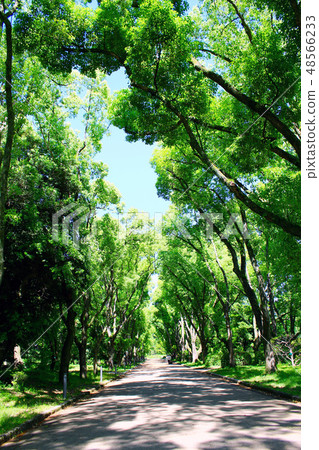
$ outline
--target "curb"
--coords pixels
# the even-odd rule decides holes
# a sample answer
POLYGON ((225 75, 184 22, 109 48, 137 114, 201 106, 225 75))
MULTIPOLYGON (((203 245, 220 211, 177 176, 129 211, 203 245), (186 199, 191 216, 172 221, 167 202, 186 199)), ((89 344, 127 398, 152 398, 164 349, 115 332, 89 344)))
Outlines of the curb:
POLYGON ((227 382, 235 384, 265 393, 274 397, 290 401, 297 403, 301 403, 301 398, 293 395, 270 388, 256 385, 256 384, 221 375, 213 372, 202 372, 209 376, 214 377, 220 378, 227 382))
POLYGON ((0 446, 9 440, 33 428, 43 422, 46 418, 59 411, 78 402, 81 399, 97 393, 109 384, 120 379, 124 377, 137 367, 136 366, 118 375, 114 378, 103 383, 98 386, 88 390, 70 399, 59 405, 53 407, 42 413, 38 413, 33 417, 20 425, 5 433, 0 435, 0 446))

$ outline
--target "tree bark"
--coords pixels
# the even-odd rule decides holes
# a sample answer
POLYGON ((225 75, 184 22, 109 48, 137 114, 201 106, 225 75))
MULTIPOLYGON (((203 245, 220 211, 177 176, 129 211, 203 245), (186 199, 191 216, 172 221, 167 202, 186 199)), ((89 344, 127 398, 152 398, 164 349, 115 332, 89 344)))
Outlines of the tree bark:
POLYGON ((277 368, 275 353, 271 344, 268 340, 263 342, 264 347, 265 363, 265 369, 266 373, 271 373, 276 372, 277 368))
POLYGON ((74 292, 72 288, 67 285, 64 278, 62 282, 63 288, 63 292, 65 301, 67 308, 67 314, 66 319, 63 315, 63 320, 66 327, 66 334, 61 353, 60 367, 59 372, 59 382, 63 383, 64 374, 68 374, 72 348, 75 336, 75 323, 76 313, 73 308, 73 304, 74 300, 73 298, 74 292))
POLYGON ((15 368, 24 366, 23 365, 23 361, 21 357, 21 350, 20 345, 16 344, 14 347, 14 366, 15 368))
MULTIPOLYGON (((202 341, 196 330, 192 324, 189 325, 187 321, 185 321, 186 326, 188 334, 189 344, 189 348, 191 352, 191 356, 192 360, 193 363, 197 361, 200 353, 196 346, 196 342, 197 336, 199 337, 201 344, 201 351, 203 351, 202 341)), ((204 344, 205 347, 205 338, 203 342, 204 344)))
POLYGON ((80 376, 81 379, 86 379, 87 377, 87 360, 86 356, 87 342, 87 338, 83 339, 85 340, 81 339, 83 340, 77 345, 79 353, 80 376))
POLYGON ((201 352, 199 352, 199 354, 201 353, 201 358, 204 363, 207 357, 208 351, 208 349, 207 340, 203 330, 201 327, 200 332, 200 337, 199 335, 201 347, 201 352))
POLYGON ((184 360, 185 348, 185 334, 184 319, 182 315, 181 316, 180 324, 181 326, 181 338, 180 342, 181 348, 181 360, 184 360))

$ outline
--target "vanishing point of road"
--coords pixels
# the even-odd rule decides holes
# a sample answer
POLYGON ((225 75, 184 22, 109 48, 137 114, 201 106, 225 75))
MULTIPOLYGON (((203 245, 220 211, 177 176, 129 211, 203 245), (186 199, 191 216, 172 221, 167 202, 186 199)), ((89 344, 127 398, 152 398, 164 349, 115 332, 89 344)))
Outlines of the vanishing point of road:
POLYGON ((69 449, 86 450, 113 449, 270 449, 291 450, 300 448, 300 405, 282 400, 208 376, 199 370, 176 365, 169 365, 161 360, 149 360, 121 379, 113 382, 97 394, 55 414, 43 422, 41 426, 23 435, 19 441, 7 443, 4 447, 10 448, 40 450, 69 449))

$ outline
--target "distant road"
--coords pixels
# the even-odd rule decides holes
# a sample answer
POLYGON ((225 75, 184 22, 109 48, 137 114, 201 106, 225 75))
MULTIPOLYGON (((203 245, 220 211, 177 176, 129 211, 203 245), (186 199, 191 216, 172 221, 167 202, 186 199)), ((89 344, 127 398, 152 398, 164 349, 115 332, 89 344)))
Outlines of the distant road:
POLYGON ((4 448, 51 450, 56 449, 77 449, 86 450, 109 449, 115 450, 122 449, 252 449, 291 450, 300 448, 300 407, 292 403, 275 399, 267 395, 222 381, 208 376, 195 369, 174 365, 169 365, 161 360, 149 360, 122 379, 114 382, 98 394, 50 417, 39 427, 23 435, 20 441, 5 444, 4 448))

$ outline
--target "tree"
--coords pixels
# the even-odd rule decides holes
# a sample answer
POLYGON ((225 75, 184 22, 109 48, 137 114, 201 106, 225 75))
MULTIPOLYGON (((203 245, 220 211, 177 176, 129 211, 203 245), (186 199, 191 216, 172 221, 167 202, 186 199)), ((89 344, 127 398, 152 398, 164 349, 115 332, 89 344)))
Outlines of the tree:
POLYGON ((227 137, 237 131, 241 134, 232 153, 245 150, 240 164, 247 166, 248 149, 254 153, 253 166, 261 169, 266 159, 276 163, 278 157, 297 167, 298 159, 288 151, 279 147, 279 140, 285 139, 298 155, 299 139, 281 120, 276 113, 272 113, 263 104, 276 101, 275 107, 282 116, 285 112, 292 123, 298 123, 298 103, 295 99, 295 91, 290 87, 289 99, 278 97, 278 92, 290 86, 298 77, 298 51, 290 51, 278 73, 278 62, 282 58, 287 38, 277 32, 281 21, 276 22, 268 9, 249 9, 245 2, 239 7, 233 2, 223 0, 218 5, 210 1, 204 2, 203 11, 207 19, 204 23, 200 15, 191 22, 190 18, 177 15, 169 1, 146 0, 139 3, 139 8, 132 8, 130 2, 103 2, 95 12, 69 3, 58 11, 50 9, 47 4, 40 6, 35 2, 29 13, 19 15, 17 29, 25 35, 28 48, 37 50, 42 60, 53 70, 68 70, 75 65, 85 72, 94 70, 100 62, 101 54, 105 57, 103 68, 110 72, 123 66, 131 80, 131 89, 120 96, 120 109, 115 109, 114 120, 116 125, 126 129, 133 139, 143 138, 148 142, 156 140, 176 141, 176 130, 188 141, 194 153, 212 173, 216 176, 242 201, 257 213, 291 233, 298 235, 298 227, 263 206, 247 196, 235 179, 237 174, 230 176, 224 161, 222 169, 215 165, 210 156, 220 145, 220 140, 223 135, 222 154, 229 144, 227 137), (44 45, 39 45, 39 37, 44 38, 39 23, 44 13, 55 21, 57 30, 64 25, 64 33, 58 40, 52 50, 63 56, 63 61, 52 60, 44 45), (204 53, 214 58, 214 64, 226 71, 229 80, 206 68, 195 59, 204 53), (232 127, 218 124, 224 104, 232 109, 229 123, 233 122, 232 127), (207 45, 232 48, 232 58, 220 58, 220 53, 203 47, 207 45), (245 95, 229 83, 238 77, 239 71, 248 91, 245 95), (252 111, 263 115, 256 125, 246 130, 252 111), (227 31, 220 37, 220 28, 228 21, 227 31), (259 76, 265 77, 264 91, 260 89, 259 76), (258 56, 266 53, 264 65, 260 66, 258 56), (247 20, 239 10, 245 7, 249 10, 247 20), (202 76, 196 74, 196 70, 215 83, 205 82, 202 76), (220 96, 216 83, 228 94, 220 96), (141 117, 147 104, 151 114, 141 117), (250 97, 251 92, 261 99, 257 101, 250 97), (72 19, 65 28, 65 16, 72 19), (83 21, 88 25, 84 34, 83 21), (257 156, 261 149, 264 159, 257 156), (216 123, 211 123, 210 117, 214 117, 216 123), (205 141, 205 148, 200 148, 205 141), (125 107, 127 114, 122 113, 125 107))
MULTIPOLYGON (((154 249, 149 233, 133 214, 129 229, 135 232, 122 245, 113 233, 116 227, 108 215, 101 220, 94 217, 96 208, 118 202, 118 193, 105 180, 106 168, 92 161, 106 127, 106 105, 111 123, 127 131, 127 140, 159 144, 152 163, 158 175, 157 189, 160 195, 172 201, 178 209, 177 219, 185 216, 190 237, 170 235, 170 228, 166 228, 168 249, 161 251, 161 272, 164 280, 158 302, 158 317, 162 317, 166 340, 176 354, 183 355, 187 345, 195 356, 200 342, 204 358, 217 342, 227 350, 230 364, 234 363, 238 342, 249 341, 253 334, 252 317, 255 322, 255 345, 263 343, 268 371, 275 370, 274 340, 285 342, 299 333, 300 144, 299 46, 300 6, 297 1, 255 0, 206 0, 191 14, 186 14, 187 2, 164 0, 103 0, 95 9, 74 1, 34 1, 25 9, 1 11, 1 17, 10 35, 12 27, 4 14, 14 13, 13 40, 18 54, 15 87, 17 102, 12 110, 12 94, 6 82, 6 102, 1 109, 8 145, 3 155, 14 155, 13 177, 19 189, 10 186, 5 207, 9 235, 15 235, 7 248, 9 273, 2 279, 7 288, 11 288, 17 305, 28 311, 31 303, 42 305, 52 301, 52 317, 59 308, 66 327, 59 329, 61 356, 60 376, 68 367, 75 341, 81 362, 81 375, 85 377, 87 352, 93 352, 96 367, 98 357, 120 358, 122 347, 132 354, 139 326, 144 327, 140 312, 148 296, 148 280, 152 271, 154 249), (88 239, 76 249, 67 237, 53 245, 48 235, 49 221, 53 213, 71 203, 89 210, 86 223, 78 230, 78 237, 88 239), (129 88, 121 91, 110 101, 104 76, 123 67, 130 81, 129 88), (81 111, 85 122, 84 137, 81 141, 65 124, 66 117, 81 111), (23 264, 28 257, 35 273, 43 268, 44 280, 33 280, 24 273, 23 264), (31 87, 23 68, 27 65, 45 77, 44 90, 39 75, 31 87), (225 228, 210 215, 221 213, 232 231, 225 239, 225 228), (205 235, 204 225, 213 226, 217 240, 212 243, 205 235), (186 270, 181 257, 188 257, 196 270, 186 270), (15 254, 20 254, 20 272, 13 267, 15 254), (23 241, 24 225, 33 232, 23 241), (250 239, 246 238, 247 227, 256 231, 250 239), (98 232, 96 239, 90 232, 96 224, 98 232), (232 220, 234 213, 240 218, 240 223, 232 220), (22 209, 28 201, 33 208, 22 209), (122 257, 124 264, 118 264, 117 257, 122 257), (40 69, 39 60, 48 70, 40 69), (11 139, 14 129, 16 142, 11 139), (90 260, 90 251, 96 262, 90 260)), ((3 192, 7 190, 6 171, 5 157, 2 168, 3 192)), ((12 36, 5 50, 10 69, 12 36)), ((12 314, 9 298, 5 295, 6 315, 12 314)))
POLYGON ((5 73, 4 79, 5 81, 5 96, 6 118, 6 139, 4 149, 0 148, 0 286, 2 281, 4 269, 4 250, 5 228, 5 206, 7 194, 8 180, 15 130, 15 113, 13 103, 12 83, 13 83, 12 69, 13 63, 13 49, 12 26, 10 19, 18 9, 20 1, 16 1, 7 3, 2 2, 0 6, 0 11, 1 27, 5 27, 6 42, 5 49, 6 54, 5 73))
MULTIPOLYGON (((106 129, 104 112, 101 108, 101 97, 104 105, 107 94, 100 76, 97 81, 103 89, 94 92, 94 82, 90 80, 90 95, 88 100, 77 97, 77 107, 84 103, 89 110, 85 116, 86 132, 84 143, 73 133, 65 122, 71 111, 74 112, 74 99, 67 98, 63 90, 67 84, 75 86, 80 76, 75 74, 66 78, 57 77, 53 80, 35 58, 24 58, 19 61, 19 82, 15 86, 22 102, 23 96, 29 97, 24 117, 18 116, 15 142, 12 151, 12 163, 10 172, 5 215, 7 230, 5 241, 7 249, 7 271, 4 275, 1 291, 1 331, 4 343, 1 358, 9 358, 15 344, 20 341, 24 349, 35 339, 44 332, 57 315, 67 309, 66 317, 62 314, 67 330, 62 348, 61 369, 61 379, 68 366, 75 330, 76 311, 72 305, 90 277, 77 278, 79 274, 89 272, 88 256, 89 250, 87 244, 76 250, 69 236, 52 232, 52 215, 65 207, 85 208, 87 221, 80 229, 72 231, 78 233, 80 240, 89 234, 96 208, 100 207, 107 208, 110 202, 118 203, 119 197, 115 188, 104 180, 108 170, 103 164, 94 162, 91 158, 99 147, 99 141, 106 129)), ((56 340, 52 348, 57 349, 56 340)))

